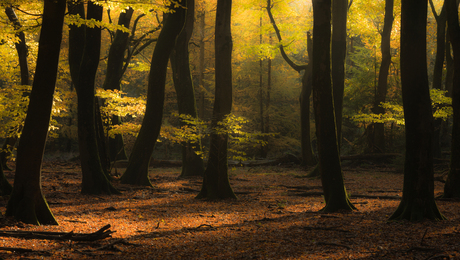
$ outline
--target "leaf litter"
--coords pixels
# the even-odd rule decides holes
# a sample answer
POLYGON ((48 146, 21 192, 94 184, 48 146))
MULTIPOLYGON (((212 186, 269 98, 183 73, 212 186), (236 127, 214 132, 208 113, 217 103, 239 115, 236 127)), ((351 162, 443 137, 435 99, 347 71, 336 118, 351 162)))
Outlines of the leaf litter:
MULTIPOLYGON (((35 226, 17 222, 10 218, 1 218, 0 223, 0 232, 16 231, 36 233, 43 232, 82 234, 96 233, 103 227, 110 225, 110 236, 92 241, 74 241, 70 239, 46 239, 39 237, 14 237, 0 236, 0 257, 4 259, 261 259, 460 259, 460 200, 437 200, 438 207, 448 220, 439 222, 425 221, 418 223, 386 221, 398 206, 402 191, 403 175, 392 168, 373 167, 365 168, 354 167, 344 168, 345 185, 352 201, 359 210, 330 214, 317 213, 324 206, 320 179, 301 178, 306 172, 299 168, 262 167, 252 168, 234 168, 229 171, 230 181, 239 200, 207 201, 194 199, 201 187, 201 177, 178 179, 180 168, 150 168, 150 175, 154 188, 148 188, 114 183, 123 195, 103 195, 93 196, 80 194, 81 173, 78 165, 74 163, 46 163, 44 167, 42 179, 43 191, 60 226, 35 226)), ((435 182, 435 195, 441 195, 443 188, 442 182, 435 182)), ((0 208, 4 213, 7 201, 6 197, 0 203, 0 208)), ((13 172, 6 172, 8 179, 13 182, 13 172)))

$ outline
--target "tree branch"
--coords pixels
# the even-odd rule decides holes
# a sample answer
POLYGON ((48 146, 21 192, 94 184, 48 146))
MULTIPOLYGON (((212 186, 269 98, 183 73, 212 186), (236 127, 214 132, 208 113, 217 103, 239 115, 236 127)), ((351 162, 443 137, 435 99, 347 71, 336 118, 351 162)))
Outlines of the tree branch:
MULTIPOLYGON (((287 55, 284 49, 284 45, 280 44, 280 50, 281 54, 284 59, 292 68, 298 72, 303 71, 301 70, 306 70, 307 66, 308 65, 299 65, 294 63, 287 55)), ((279 28, 277 26, 273 16, 271 12, 271 1, 267 0, 267 4, 266 9, 269 17, 274 29, 278 39, 280 43, 282 42, 282 39, 279 28)))

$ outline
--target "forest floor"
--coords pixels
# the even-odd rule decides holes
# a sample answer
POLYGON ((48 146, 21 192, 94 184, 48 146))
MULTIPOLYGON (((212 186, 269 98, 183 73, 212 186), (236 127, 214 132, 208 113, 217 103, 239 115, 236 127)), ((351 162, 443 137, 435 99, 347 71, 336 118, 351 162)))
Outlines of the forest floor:
MULTIPOLYGON (((0 258, 7 259, 460 259, 460 200, 437 200, 438 207, 448 220, 438 222, 426 221, 418 223, 387 221, 399 204, 402 193, 403 175, 390 167, 364 166, 344 167, 345 185, 357 210, 352 212, 329 214, 317 213, 324 206, 320 179, 301 178, 306 172, 296 167, 287 168, 277 167, 234 168, 229 170, 231 184, 239 200, 207 201, 194 199, 201 186, 201 178, 177 179, 181 168, 150 168, 150 176, 155 188, 144 188, 114 183, 122 191, 122 195, 104 196, 80 195, 81 172, 76 162, 47 162, 43 168, 42 186, 49 205, 58 222, 59 226, 34 226, 16 222, 8 218, 0 219, 0 258), (94 232, 110 223, 111 237, 94 241, 71 241, 64 235, 54 239, 40 239, 35 235, 40 231, 87 233, 94 232), (4 231, 33 231, 28 238, 3 237, 4 231)), ((435 195, 442 194, 443 183, 435 181, 435 195)), ((0 210, 4 213, 8 197, 0 201, 0 210)), ((13 182, 13 172, 6 172, 8 179, 13 182)))

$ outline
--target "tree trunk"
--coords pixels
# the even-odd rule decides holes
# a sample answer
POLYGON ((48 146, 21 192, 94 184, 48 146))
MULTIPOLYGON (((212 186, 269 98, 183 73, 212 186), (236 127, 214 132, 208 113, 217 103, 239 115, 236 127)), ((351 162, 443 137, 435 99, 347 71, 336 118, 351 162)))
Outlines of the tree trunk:
MULTIPOLYGON (((433 82, 432 88, 442 90, 442 82, 444 66, 445 45, 446 39, 446 23, 447 19, 445 7, 445 2, 439 15, 437 14, 432 0, 429 1, 434 16, 436 20, 437 26, 437 38, 436 43, 437 45, 435 61, 433 72, 433 82)), ((442 158, 441 151, 440 138, 442 122, 443 120, 440 118, 434 120, 433 153, 434 158, 442 158)))
POLYGON ((225 125, 220 125, 231 112, 232 104, 232 68, 231 63, 232 47, 231 24, 231 14, 232 0, 218 0, 216 14, 215 39, 215 98, 212 122, 211 121, 212 132, 210 138, 210 147, 208 163, 204 175, 202 189, 196 198, 205 198, 210 200, 225 199, 230 198, 237 199, 230 185, 228 177, 227 149, 228 141, 228 134, 221 131, 226 131, 225 125))
POLYGON ((204 119, 205 111, 205 84, 204 80, 205 74, 205 43, 206 45, 205 38, 206 29, 205 16, 205 11, 203 6, 203 10, 198 15, 200 19, 199 34, 199 40, 200 38, 199 45, 200 46, 199 53, 199 87, 200 91, 199 95, 199 116, 202 120, 204 119))
POLYGON ((310 100, 312 89, 312 68, 313 46, 312 38, 310 33, 308 31, 307 36, 307 48, 308 56, 310 60, 304 73, 302 80, 302 88, 300 96, 301 132, 301 139, 302 161, 302 165, 307 166, 313 166, 317 165, 317 160, 314 154, 311 144, 311 137, 310 106, 310 100))
POLYGON ((355 209, 349 200, 345 189, 339 154, 339 150, 337 137, 336 120, 334 113, 334 103, 331 79, 330 55, 331 29, 331 0, 313 0, 314 17, 313 38, 313 97, 318 144, 319 166, 326 205, 321 211, 327 213, 342 210, 350 211, 355 209))
POLYGON ((456 4, 455 0, 446 0, 447 7, 448 23, 449 32, 454 56, 454 76, 452 90, 453 123, 452 126, 451 154, 450 167, 447 179, 445 184, 443 197, 448 198, 460 198, 460 59, 457 57, 460 57, 460 27, 458 21, 458 4, 456 4))
MULTIPOLYGON (((179 112, 180 115, 188 115, 194 118, 197 118, 197 111, 194 88, 190 70, 189 53, 188 47, 190 38, 192 34, 194 25, 194 14, 195 0, 187 0, 187 14, 184 28, 177 38, 175 47, 171 53, 170 59, 173 75, 174 84, 176 92, 179 112)), ((182 171, 179 177, 198 176, 203 176, 204 170, 204 166, 203 159, 197 154, 194 152, 201 152, 201 148, 200 143, 183 142, 181 145, 182 153, 182 171)))
POLYGON ((389 220, 397 220, 406 219, 412 221, 420 221, 424 219, 438 220, 445 219, 439 211, 435 202, 434 197, 433 156, 432 150, 433 122, 427 70, 426 47, 427 1, 413 0, 402 0, 401 7, 401 55, 400 53, 402 93, 405 122, 406 148, 404 171, 403 195, 399 206, 389 220))
MULTIPOLYGON (((120 86, 123 73, 123 69, 124 55, 128 45, 129 33, 117 30, 115 34, 114 39, 110 47, 107 62, 107 70, 105 80, 103 86, 104 90, 121 90, 120 86)), ((117 134, 114 138, 109 137, 108 140, 109 157, 111 161, 120 160, 124 160, 128 158, 125 150, 123 137, 121 134, 117 134)), ((118 24, 120 26, 124 26, 125 28, 129 28, 130 22, 134 11, 132 8, 128 8, 124 12, 120 13, 118 24)), ((111 125, 116 125, 121 124, 121 118, 118 116, 113 116, 111 120, 111 125)))
MULTIPOLYGON (((287 55, 284 50, 284 46, 280 45, 280 51, 283 58, 290 66, 290 67, 299 72, 305 70, 304 75, 302 79, 302 90, 299 98, 300 102, 301 132, 301 142, 302 160, 302 164, 311 166, 317 164, 317 161, 314 155, 311 144, 310 131, 310 106, 311 84, 311 73, 312 53, 308 49, 308 48, 312 48, 312 43, 309 44, 308 41, 312 41, 309 35, 307 42, 307 50, 310 60, 308 65, 299 65, 294 63, 287 55)), ((272 5, 271 0, 267 0, 267 4, 266 9, 278 39, 280 43, 282 40, 280 32, 277 26, 273 16, 271 12, 272 5)))
POLYGON ((130 157, 128 166, 121 178, 122 183, 148 186, 152 186, 148 174, 149 163, 158 137, 161 129, 165 94, 165 84, 168 60, 173 49, 177 38, 185 23, 186 11, 182 6, 186 6, 186 1, 181 0, 181 6, 172 8, 174 12, 165 16, 164 21, 164 26, 159 35, 152 57, 148 86, 148 91, 146 109, 141 129, 136 140, 130 157))
POLYGON ((18 147, 16 165, 16 171, 13 191, 7 206, 6 215, 29 224, 58 224, 49 208, 41 189, 41 167, 47 136, 53 101, 53 97, 55 86, 58 66, 63 24, 66 4, 66 0, 44 0, 44 7, 42 25, 40 36, 36 70, 27 113, 20 141, 18 147))
POLYGON ((0 163, 0 196, 10 195, 13 189, 12 185, 9 183, 4 173, 2 165, 0 163))
MULTIPOLYGON (((91 28, 86 26, 85 30, 84 47, 80 65, 79 73, 75 84, 77 93, 78 111, 78 138, 82 175, 82 187, 81 192, 85 194, 115 194, 119 193, 111 184, 107 179, 105 170, 102 165, 100 154, 101 147, 98 147, 96 128, 95 105, 95 78, 99 61, 101 41, 101 28, 97 27, 91 28)), ((87 7, 87 19, 94 19, 98 21, 102 20, 103 8, 89 0, 87 7)))
MULTIPOLYGON (((390 48, 392 26, 394 18, 393 19, 394 0, 386 0, 385 5, 385 13, 383 30, 381 34, 381 47, 382 59, 379 73, 377 89, 372 110, 373 113, 381 115, 385 114, 385 109, 381 105, 381 103, 386 101, 386 98, 388 86, 388 79, 389 69, 391 62, 391 46, 390 48)), ((386 151, 385 140, 385 123, 373 123, 373 129, 371 138, 372 142, 371 146, 372 152, 383 153, 386 151)))
POLYGON ((333 96, 334 102, 334 109, 336 124, 336 128, 339 153, 342 140, 342 120, 343 100, 345 80, 345 67, 346 49, 347 29, 346 31, 347 23, 348 0, 334 0, 332 3, 332 42, 331 46, 332 76, 333 96))

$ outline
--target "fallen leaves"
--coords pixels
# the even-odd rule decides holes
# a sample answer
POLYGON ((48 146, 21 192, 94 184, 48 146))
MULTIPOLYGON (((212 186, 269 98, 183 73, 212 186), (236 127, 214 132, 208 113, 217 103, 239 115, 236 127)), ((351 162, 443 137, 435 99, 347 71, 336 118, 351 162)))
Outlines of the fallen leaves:
MULTIPOLYGON (((89 196, 80 194, 80 176, 77 164, 45 165, 46 172, 43 177, 44 193, 60 226, 30 226, 4 218, 0 222, 0 229, 7 231, 35 232, 92 233, 110 223, 111 237, 96 241, 47 240, 43 238, 26 238, 0 237, 0 247, 18 249, 0 252, 0 258, 13 259, 43 257, 47 259, 208 259, 423 259, 460 259, 459 201, 437 201, 439 207, 449 220, 438 222, 411 223, 407 222, 386 222, 400 201, 393 198, 401 196, 402 174, 391 173, 391 168, 379 173, 377 169, 345 169, 345 181, 353 203, 358 206, 358 211, 325 215, 317 212, 324 206, 320 181, 296 177, 305 173, 299 169, 265 168, 250 171, 246 168, 238 168, 230 172, 230 180, 239 200, 219 201, 203 201, 194 199, 201 186, 201 178, 177 179, 180 168, 151 168, 151 177, 155 188, 143 188, 115 183, 116 187, 123 191, 123 195, 111 196, 89 196), (299 196, 303 192, 314 193, 307 197, 299 196)), ((436 182, 436 194, 442 192, 442 184, 436 182)), ((0 204, 4 211, 7 201, 3 200, 0 204)), ((12 175, 7 173, 11 181, 12 175)))

